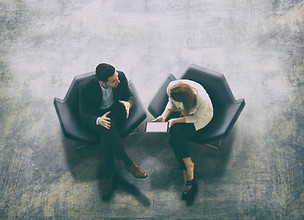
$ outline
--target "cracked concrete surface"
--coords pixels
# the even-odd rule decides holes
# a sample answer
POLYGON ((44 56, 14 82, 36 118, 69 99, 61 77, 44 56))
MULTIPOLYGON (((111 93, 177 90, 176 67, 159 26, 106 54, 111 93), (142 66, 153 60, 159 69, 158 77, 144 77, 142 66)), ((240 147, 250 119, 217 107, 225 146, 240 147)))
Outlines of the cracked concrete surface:
MULTIPOLYGON (((0 68, 0 219, 109 219, 113 218, 138 219, 304 219, 303 159, 304 113, 303 95, 304 69, 303 60, 304 2, 300 0, 230 1, 209 0, 191 1, 156 0, 152 1, 136 0, 39 1, 35 0, 1 0, 0 5, 0 68), (205 146, 191 145, 193 159, 198 166, 199 192, 193 203, 187 204, 180 200, 182 189, 182 177, 178 170, 174 156, 168 144, 166 135, 144 134, 140 125, 138 133, 125 138, 127 153, 150 174, 146 180, 136 180, 127 173, 121 163, 117 162, 115 175, 116 183, 114 194, 109 201, 102 201, 100 191, 102 176, 102 153, 98 146, 82 146, 64 138, 52 103, 54 97, 63 98, 74 76, 83 73, 93 71, 99 62, 108 62, 124 72, 134 83, 146 108, 169 72, 178 77, 191 63, 224 73, 236 98, 245 98, 246 106, 230 135, 226 138, 218 151, 205 146)), ((148 121, 153 117, 148 114, 148 121)))

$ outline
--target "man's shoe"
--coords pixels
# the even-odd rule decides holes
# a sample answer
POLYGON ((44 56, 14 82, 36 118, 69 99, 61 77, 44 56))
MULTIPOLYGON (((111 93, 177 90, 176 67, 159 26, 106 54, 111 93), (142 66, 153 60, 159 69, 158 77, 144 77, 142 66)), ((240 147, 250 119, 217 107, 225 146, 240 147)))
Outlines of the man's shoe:
POLYGON ((104 176, 102 182, 102 198, 105 199, 109 198, 110 195, 112 191, 113 187, 113 175, 109 178, 108 178, 104 176))
POLYGON ((138 178, 146 178, 148 176, 145 172, 145 171, 140 168, 136 163, 133 163, 132 166, 128 167, 127 170, 129 172, 135 177, 138 178))

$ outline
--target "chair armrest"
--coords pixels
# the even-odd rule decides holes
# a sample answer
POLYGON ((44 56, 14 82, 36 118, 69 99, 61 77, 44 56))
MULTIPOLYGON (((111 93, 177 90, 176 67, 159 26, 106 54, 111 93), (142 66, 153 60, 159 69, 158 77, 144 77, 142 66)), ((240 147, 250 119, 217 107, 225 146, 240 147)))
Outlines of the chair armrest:
POLYGON ((245 105, 245 101, 244 99, 240 99, 235 101, 235 103, 231 105, 222 112, 216 114, 209 124, 204 128, 194 137, 190 140, 198 144, 210 142, 220 139, 225 138, 230 132, 237 120, 245 105))
POLYGON ((144 107, 141 101, 135 86, 133 82, 130 79, 128 83, 129 84, 129 88, 133 96, 133 104, 130 110, 129 118, 125 121, 127 122, 123 124, 120 130, 120 135, 123 137, 125 137, 130 133, 136 128, 146 119, 147 115, 144 107))
POLYGON ((158 90, 157 92, 150 103, 148 107, 148 111, 152 114, 152 116, 156 118, 157 117, 162 114, 168 102, 168 98, 167 91, 166 91, 168 84, 172 81, 177 79, 171 74, 170 73, 165 81, 158 90))
POLYGON ((62 99, 55 98, 54 101, 54 105, 63 133, 65 137, 73 140, 83 144, 95 144, 99 143, 99 135, 93 131, 89 130, 85 127, 83 127, 80 121, 78 114, 74 112, 74 111, 70 106, 66 104, 65 100, 60 100, 62 99))

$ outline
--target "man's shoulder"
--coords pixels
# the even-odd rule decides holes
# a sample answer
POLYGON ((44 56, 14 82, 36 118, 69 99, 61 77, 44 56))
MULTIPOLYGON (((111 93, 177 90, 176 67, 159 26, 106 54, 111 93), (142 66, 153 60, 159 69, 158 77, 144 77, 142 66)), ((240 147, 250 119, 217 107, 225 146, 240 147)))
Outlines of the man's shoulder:
POLYGON ((121 79, 121 77, 126 78, 126 76, 123 71, 119 71, 117 70, 118 75, 121 79))
POLYGON ((120 86, 122 86, 126 84, 128 84, 128 80, 125 74, 123 74, 125 73, 121 71, 117 71, 119 79, 121 83, 120 82, 120 86))

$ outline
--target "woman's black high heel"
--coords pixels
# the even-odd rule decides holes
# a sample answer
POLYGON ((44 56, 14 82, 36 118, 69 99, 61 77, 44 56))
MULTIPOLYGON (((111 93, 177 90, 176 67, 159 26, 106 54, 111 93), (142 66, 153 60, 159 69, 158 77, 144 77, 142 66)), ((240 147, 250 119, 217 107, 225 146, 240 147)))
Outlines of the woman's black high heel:
POLYGON ((193 198, 195 194, 198 190, 196 178, 196 166, 194 166, 194 170, 193 171, 194 175, 192 180, 187 180, 186 184, 184 185, 189 186, 191 186, 191 189, 187 191, 184 191, 182 194, 182 200, 189 200, 193 198))

